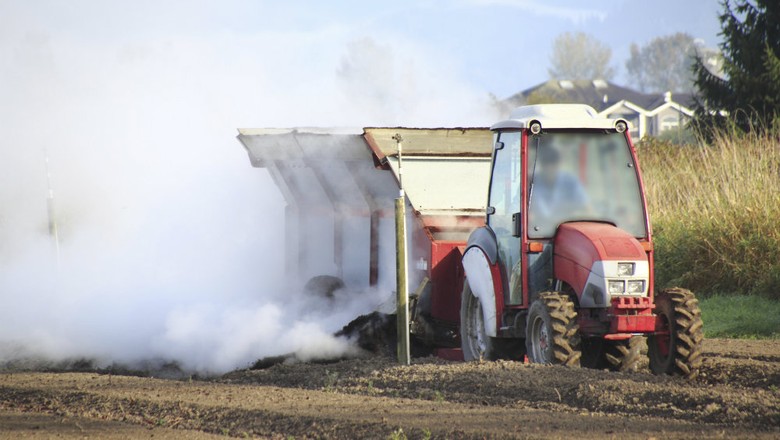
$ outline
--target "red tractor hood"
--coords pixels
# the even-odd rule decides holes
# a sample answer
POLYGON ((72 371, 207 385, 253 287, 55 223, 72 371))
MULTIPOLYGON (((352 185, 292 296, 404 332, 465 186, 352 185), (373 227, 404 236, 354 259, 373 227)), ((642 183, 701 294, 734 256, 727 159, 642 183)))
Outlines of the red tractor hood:
POLYGON ((647 258, 645 252, 638 240, 626 232, 610 224, 589 222, 575 222, 562 224, 558 229, 554 242, 554 253, 555 259, 563 258, 589 270, 596 261, 619 260, 639 260, 647 258))

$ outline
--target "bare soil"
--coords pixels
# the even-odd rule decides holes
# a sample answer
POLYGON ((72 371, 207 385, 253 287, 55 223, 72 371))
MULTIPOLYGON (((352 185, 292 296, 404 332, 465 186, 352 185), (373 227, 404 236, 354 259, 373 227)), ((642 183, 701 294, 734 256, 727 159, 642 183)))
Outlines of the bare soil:
POLYGON ((533 365, 511 362, 455 363, 432 358, 415 359, 411 367, 398 366, 392 359, 380 357, 348 360, 327 364, 281 364, 262 370, 243 370, 207 380, 179 380, 73 372, 15 372, 0 374, 0 438, 212 438, 225 436, 272 438, 641 438, 780 438, 780 340, 742 340, 712 339, 705 341, 706 356, 701 375, 695 381, 651 375, 644 369, 634 374, 533 365))

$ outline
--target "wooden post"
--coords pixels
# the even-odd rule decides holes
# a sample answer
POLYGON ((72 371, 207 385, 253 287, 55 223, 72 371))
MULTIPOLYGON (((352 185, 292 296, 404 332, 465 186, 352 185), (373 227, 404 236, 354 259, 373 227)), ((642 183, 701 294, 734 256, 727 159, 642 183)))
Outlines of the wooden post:
POLYGON ((409 332, 409 316, 407 282, 407 264, 406 241, 405 214, 405 195, 402 189, 399 197, 395 201, 396 243, 397 301, 397 338, 398 340, 397 351, 398 362, 405 365, 410 365, 409 332))
POLYGON ((399 197, 395 201, 396 244, 397 304, 397 352, 398 362, 405 365, 410 365, 409 329, 410 327, 409 318, 407 279, 407 261, 405 211, 406 198, 403 183, 402 154, 402 147, 403 139, 399 133, 392 137, 397 143, 398 174, 399 188, 399 197))

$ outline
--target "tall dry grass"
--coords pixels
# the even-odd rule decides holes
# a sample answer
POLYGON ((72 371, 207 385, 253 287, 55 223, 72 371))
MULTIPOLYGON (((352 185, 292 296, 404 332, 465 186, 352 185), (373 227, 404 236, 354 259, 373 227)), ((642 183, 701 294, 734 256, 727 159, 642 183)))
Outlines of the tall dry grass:
POLYGON ((655 236, 657 286, 678 285, 688 287, 705 296, 714 293, 753 293, 780 299, 780 139, 769 134, 732 135, 716 137, 709 145, 691 145, 679 146, 660 141, 645 141, 637 149, 644 174, 649 210, 655 236))

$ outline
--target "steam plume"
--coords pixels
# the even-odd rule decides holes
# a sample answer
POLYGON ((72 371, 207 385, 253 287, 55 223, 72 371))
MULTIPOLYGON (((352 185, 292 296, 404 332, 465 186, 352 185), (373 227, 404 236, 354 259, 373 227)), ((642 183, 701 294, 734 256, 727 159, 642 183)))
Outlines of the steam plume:
POLYGON ((31 355, 54 360, 85 357, 104 362, 132 363, 155 358, 175 360, 186 368, 214 372, 245 366, 259 357, 297 351, 304 357, 339 355, 354 349, 329 335, 358 315, 370 311, 381 300, 382 292, 372 292, 334 305, 299 294, 300 282, 283 275, 283 201, 265 170, 252 169, 234 134, 237 127, 259 126, 404 124, 415 125, 487 124, 493 117, 488 100, 460 83, 450 70, 429 63, 425 51, 408 44, 376 43, 331 32, 280 37, 278 33, 212 34, 208 38, 169 34, 159 37, 87 38, 33 23, 27 28, 8 26, 0 33, 0 236, 0 362, 31 355), (46 158, 48 154, 60 256, 56 259, 47 210, 46 158), (389 71, 377 54, 377 46, 395 61, 389 71), (385 72, 380 82, 369 82, 379 69, 385 72))

